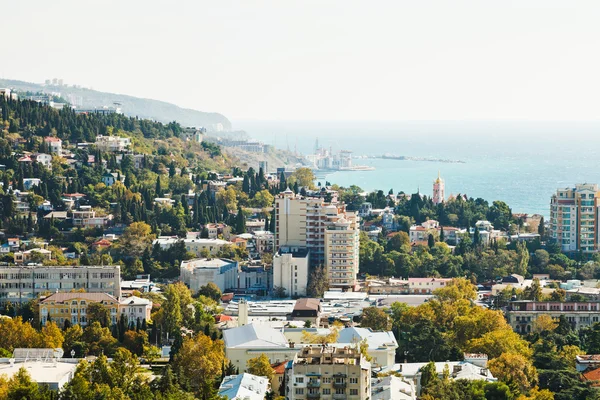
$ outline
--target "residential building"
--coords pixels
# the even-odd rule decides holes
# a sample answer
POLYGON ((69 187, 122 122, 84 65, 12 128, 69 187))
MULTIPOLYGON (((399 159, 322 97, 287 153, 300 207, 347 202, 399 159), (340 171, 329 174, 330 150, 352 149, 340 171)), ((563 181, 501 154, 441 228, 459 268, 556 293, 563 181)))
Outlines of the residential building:
POLYGON ((48 146, 51 153, 60 156, 62 155, 62 141, 60 138, 52 137, 45 137, 44 140, 45 142, 48 146))
POLYGON ((434 181, 433 186, 433 193, 432 200, 435 205, 443 203, 445 199, 445 184, 444 180, 440 177, 440 174, 438 170, 438 176, 436 180, 434 181))
POLYGON ((32 262, 38 260, 49 260, 52 258, 52 254, 49 250, 41 248, 37 248, 24 251, 19 251, 14 253, 14 264, 24 264, 28 262, 32 262))
POLYGON ((122 298, 119 303, 119 314, 126 316, 129 322, 135 322, 139 320, 141 322, 145 320, 150 321, 151 317, 152 301, 135 296, 131 296, 122 298))
POLYGON ((180 268, 180 280, 184 283, 195 293, 203 286, 207 285, 210 281, 214 283, 223 291, 238 287, 238 265, 237 261, 225 259, 210 259, 202 258, 182 261, 180 268))
POLYGON ((275 217, 276 221, 275 248, 286 247, 306 247, 310 252, 310 262, 313 267, 323 265, 329 270, 332 266, 335 273, 345 274, 331 281, 330 285, 347 288, 352 287, 355 282, 354 272, 358 270, 359 216, 354 212, 346 211, 345 205, 337 200, 337 192, 331 193, 327 192, 325 197, 331 198, 331 202, 327 202, 321 197, 305 197, 297 195, 288 189, 275 198, 275 217))
POLYGON ((563 252, 571 253, 580 251, 586 254, 597 252, 600 243, 598 218, 600 204, 599 203, 600 192, 597 184, 584 184, 578 184, 572 188, 559 189, 551 198, 550 209, 549 234, 551 239, 561 246, 563 252))
POLYGON ((420 225, 412 225, 409 229, 409 238, 411 243, 427 242, 430 234, 437 236, 437 231, 439 227, 438 221, 433 220, 429 220, 424 222, 420 225))
POLYGON ((358 217, 353 213, 347 213, 346 216, 339 216, 337 220, 327 227, 325 231, 325 261, 329 282, 329 287, 352 288, 356 285, 356 277, 359 271, 359 240, 358 217))
POLYGON ((91 293, 106 293, 117 298, 121 296, 120 283, 120 266, 8 266, 0 267, 0 303, 8 302, 17 303, 26 302, 35 298, 40 294, 57 291, 62 292, 81 289, 91 293))
POLYGON ((39 186, 41 182, 41 179, 37 178, 24 178, 23 181, 23 185, 24 189, 28 191, 32 189, 35 186, 39 186))
POLYGON ((106 152, 122 152, 128 150, 131 144, 131 139, 115 136, 108 136, 98 135, 96 138, 96 147, 100 150, 106 152))
POLYGON ((581 328, 591 326, 595 323, 600 321, 600 302, 595 301, 575 302, 535 301, 527 300, 518 300, 510 303, 506 314, 508 322, 516 332, 525 333, 529 333, 533 328, 535 322, 540 315, 548 315, 554 319, 558 319, 562 316, 572 325, 573 329, 577 330, 581 328))
POLYGON ((250 324, 235 328, 223 331, 223 339, 225 343, 225 355, 240 372, 246 371, 248 360, 264 354, 268 357, 271 363, 276 363, 286 360, 293 359, 295 355, 300 349, 292 346, 280 330, 274 329, 265 325, 250 324))
POLYGON ((74 227, 90 228, 94 228, 98 227, 102 228, 108 225, 114 217, 110 214, 104 217, 96 217, 96 211, 90 206, 80 206, 78 210, 73 210, 71 214, 72 223, 74 227))
POLYGON ((123 184, 125 180, 125 176, 120 175, 119 173, 114 173, 106 172, 102 175, 101 179, 104 184, 109 187, 116 183, 118 181, 122 182, 123 184))
POLYGON ((182 241, 187 251, 196 254, 199 258, 204 249, 212 256, 216 255, 225 245, 231 245, 231 242, 219 239, 180 239, 176 237, 163 236, 158 238, 153 241, 153 246, 157 244, 163 250, 167 249, 177 244, 182 241))
POLYGON ((407 278, 408 283, 409 293, 418 294, 431 294, 435 290, 446 286, 453 280, 450 278, 407 278))
POLYGON ((89 293, 73 292, 69 293, 55 293, 39 301, 39 316, 42 327, 50 319, 58 324, 58 326, 63 326, 66 319, 73 325, 78 324, 85 327, 88 323, 88 308, 90 304, 99 303, 107 307, 110 313, 110 324, 116 324, 118 316, 119 301, 114 297, 106 293, 89 293))
POLYGON ((273 258, 273 287, 284 288, 286 296, 306 296, 306 289, 308 284, 309 270, 309 250, 304 247, 280 247, 273 258))
POLYGON ((38 153, 34 154, 35 161, 41 164, 45 167, 50 170, 52 170, 52 156, 49 154, 42 153, 38 153))
POLYGON ((269 390, 270 386, 268 378, 254 375, 248 373, 244 373, 239 375, 235 375, 225 376, 218 390, 218 395, 233 400, 264 400, 266 395, 269 390))
POLYGON ((286 398, 290 400, 327 398, 340 399, 357 399, 365 400, 371 397, 371 365, 356 348, 339 348, 328 346, 307 346, 297 353, 286 372, 287 387, 286 392, 286 398))

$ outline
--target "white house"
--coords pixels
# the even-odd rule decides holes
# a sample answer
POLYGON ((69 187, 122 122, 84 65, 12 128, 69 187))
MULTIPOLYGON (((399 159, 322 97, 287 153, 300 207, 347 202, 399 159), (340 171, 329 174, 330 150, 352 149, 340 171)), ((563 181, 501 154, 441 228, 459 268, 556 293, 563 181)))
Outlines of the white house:
POLYGON ((59 156, 62 155, 62 141, 60 138, 52 137, 45 137, 44 140, 45 142, 49 147, 51 153, 59 155, 59 156))
POLYGON ((152 303, 150 300, 137 297, 138 296, 133 296, 129 297, 125 297, 120 300, 119 305, 120 314, 126 316, 131 323, 131 321, 135 322, 139 319, 141 321, 145 320, 150 322, 151 315, 152 303))

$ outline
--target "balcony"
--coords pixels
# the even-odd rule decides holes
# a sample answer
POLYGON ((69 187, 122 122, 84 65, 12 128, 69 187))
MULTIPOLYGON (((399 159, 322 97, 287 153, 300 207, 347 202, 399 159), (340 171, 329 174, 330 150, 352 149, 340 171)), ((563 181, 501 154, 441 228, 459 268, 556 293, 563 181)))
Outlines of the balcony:
POLYGON ((336 389, 345 389, 347 385, 346 382, 338 382, 334 381, 333 383, 333 387, 336 389))
POLYGON ((347 398, 347 395, 345 394, 333 394, 333 399, 338 400, 343 400, 347 398))
POLYGON ((309 380, 309 382, 307 384, 308 387, 311 388, 317 388, 321 386, 321 382, 318 380, 309 380))
POLYGON ((306 394, 308 400, 309 399, 320 399, 320 393, 318 392, 312 393, 310 392, 306 394))

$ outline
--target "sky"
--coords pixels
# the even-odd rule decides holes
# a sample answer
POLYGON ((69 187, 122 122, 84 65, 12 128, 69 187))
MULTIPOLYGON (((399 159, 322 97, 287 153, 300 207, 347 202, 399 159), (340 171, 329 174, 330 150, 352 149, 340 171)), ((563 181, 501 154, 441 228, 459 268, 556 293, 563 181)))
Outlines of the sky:
POLYGON ((423 0, 363 1, 339 0, 210 1, 146 0, 0 0, 3 36, 0 77, 37 82, 53 77, 95 89, 164 100, 189 108, 219 112, 234 120, 336 120, 340 121, 469 120, 598 120, 600 91, 600 23, 600 1, 541 0, 423 0))

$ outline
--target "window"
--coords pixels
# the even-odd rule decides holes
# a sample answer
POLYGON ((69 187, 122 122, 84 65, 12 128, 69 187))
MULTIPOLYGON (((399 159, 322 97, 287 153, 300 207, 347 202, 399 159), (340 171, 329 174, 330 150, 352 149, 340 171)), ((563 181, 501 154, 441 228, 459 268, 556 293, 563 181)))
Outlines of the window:
POLYGON ((331 382, 331 378, 327 377, 323 377, 325 378, 322 378, 322 382, 326 384, 332 383, 331 382))
POLYGON ((303 395, 304 393, 304 388, 296 388, 295 393, 295 394, 299 395, 303 395))
POLYGON ((323 391, 323 395, 330 395, 331 393, 331 389, 329 388, 324 388, 323 391))
POLYGON ((302 377, 297 377, 296 379, 296 383, 304 383, 304 378, 302 377))
POLYGON ((351 378, 349 379, 350 383, 351 384, 357 384, 358 382, 358 378, 351 378))
POLYGON ((358 395, 358 389, 350 389, 350 395, 358 395))

